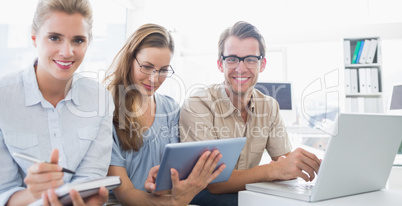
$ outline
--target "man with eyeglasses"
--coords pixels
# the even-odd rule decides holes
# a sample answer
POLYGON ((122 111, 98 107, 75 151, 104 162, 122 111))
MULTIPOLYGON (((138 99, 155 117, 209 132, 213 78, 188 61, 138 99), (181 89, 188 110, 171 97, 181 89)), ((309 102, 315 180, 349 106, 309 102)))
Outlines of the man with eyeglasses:
POLYGON ((256 27, 246 22, 238 22, 233 26, 227 29, 221 34, 219 41, 218 68, 224 75, 224 82, 220 84, 215 84, 197 91, 186 100, 181 110, 180 117, 180 141, 197 141, 241 137, 247 137, 247 141, 242 151, 229 181, 220 183, 211 184, 194 198, 191 204, 206 205, 237 205, 237 192, 245 189, 245 185, 249 183, 278 180, 287 180, 300 177, 307 181, 313 180, 321 162, 316 156, 300 148, 293 151, 284 125, 281 118, 278 104, 276 100, 263 94, 254 88, 260 73, 264 71, 267 62, 265 56, 265 43, 263 38, 256 27), (265 148, 273 161, 263 165, 259 165, 265 148))

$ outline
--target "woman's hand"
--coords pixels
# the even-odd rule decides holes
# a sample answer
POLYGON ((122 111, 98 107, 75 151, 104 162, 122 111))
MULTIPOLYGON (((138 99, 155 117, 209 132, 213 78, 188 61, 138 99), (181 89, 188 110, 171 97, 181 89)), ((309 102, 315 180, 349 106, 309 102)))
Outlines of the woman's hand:
POLYGON ((178 171, 172 168, 171 169, 172 190, 168 190, 155 192, 156 187, 155 182, 157 174, 159 171, 159 165, 151 168, 148 175, 144 185, 146 190, 149 192, 159 196, 164 195, 171 193, 171 205, 185 205, 189 203, 192 199, 223 171, 226 165, 222 164, 216 171, 215 169, 218 163, 222 156, 218 150, 214 150, 213 152, 207 151, 203 153, 197 162, 192 171, 189 175, 187 179, 180 181, 178 171))
POLYGON ((57 149, 54 149, 51 154, 51 158, 50 163, 37 163, 28 168, 28 173, 24 180, 25 184, 27 185, 27 189, 34 199, 40 198, 42 193, 46 192, 49 189, 54 189, 64 184, 63 178, 64 174, 63 175, 62 168, 58 164, 59 154, 57 149))
POLYGON ((162 195, 171 193, 171 190, 157 191, 157 192, 155 191, 156 187, 156 183, 155 185, 157 175, 159 171, 160 165, 159 165, 152 167, 149 172, 148 176, 144 184, 145 189, 149 192, 159 196, 162 195))
MULTIPOLYGON (((89 197, 84 201, 81 197, 77 191, 72 189, 69 193, 71 199, 74 206, 98 206, 102 205, 108 201, 108 192, 106 188, 105 187, 101 187, 98 194, 89 197)), ((43 203, 44 206, 62 206, 62 205, 54 191, 54 189, 49 189, 48 191, 43 193, 42 195, 43 203)))
POLYGON ((225 169, 226 165, 222 165, 215 171, 217 165, 222 156, 218 150, 211 151, 213 152, 208 151, 204 152, 199 159, 187 179, 180 181, 178 172, 175 169, 171 168, 172 189, 171 193, 172 197, 172 205, 182 205, 187 204, 201 191, 225 169))

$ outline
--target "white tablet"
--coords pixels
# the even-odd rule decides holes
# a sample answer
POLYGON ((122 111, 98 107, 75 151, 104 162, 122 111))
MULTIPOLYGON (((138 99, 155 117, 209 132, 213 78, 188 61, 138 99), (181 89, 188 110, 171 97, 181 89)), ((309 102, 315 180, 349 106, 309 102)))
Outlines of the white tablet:
POLYGON ((172 188, 170 169, 173 168, 178 171, 180 180, 186 179, 191 172, 199 157, 207 150, 211 151, 218 149, 222 155, 222 157, 217 166, 217 168, 224 163, 226 167, 220 175, 211 182, 212 183, 223 182, 229 179, 246 141, 246 137, 240 137, 238 138, 234 138, 215 140, 200 141, 179 143, 173 143, 166 145, 159 171, 156 180, 156 191, 160 191, 170 189, 172 188))

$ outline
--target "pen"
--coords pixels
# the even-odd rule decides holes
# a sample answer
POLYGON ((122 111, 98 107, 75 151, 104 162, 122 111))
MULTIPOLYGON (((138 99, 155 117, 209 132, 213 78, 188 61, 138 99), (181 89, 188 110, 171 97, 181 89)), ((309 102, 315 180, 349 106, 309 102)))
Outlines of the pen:
MULTIPOLYGON (((48 162, 36 159, 32 157, 25 154, 18 153, 14 152, 13 155, 14 157, 18 157, 35 163, 48 163, 48 162)), ((62 168, 62 172, 70 173, 71 174, 75 174, 75 172, 71 170, 64 168, 62 168)))

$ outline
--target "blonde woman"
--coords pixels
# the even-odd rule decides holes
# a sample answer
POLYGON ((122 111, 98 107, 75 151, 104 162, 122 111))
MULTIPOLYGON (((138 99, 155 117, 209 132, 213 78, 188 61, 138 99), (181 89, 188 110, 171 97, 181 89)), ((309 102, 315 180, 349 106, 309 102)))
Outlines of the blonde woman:
POLYGON ((210 182, 219 175, 225 166, 223 165, 214 172, 215 167, 222 155, 217 151, 203 153, 187 180, 179 181, 177 170, 171 169, 171 176, 173 187, 169 194, 151 194, 155 188, 154 180, 157 174, 165 144, 179 142, 178 130, 179 106, 171 97, 155 93, 165 80, 173 75, 174 71, 170 64, 174 50, 174 45, 172 37, 166 29, 158 25, 148 24, 142 26, 130 36, 126 43, 116 57, 110 69, 112 73, 106 80, 111 82, 108 87, 114 97, 115 108, 114 119, 114 141, 111 164, 107 175, 117 175, 121 177, 122 185, 114 190, 116 196, 119 202, 125 205, 143 205, 148 204, 185 205, 210 182))
MULTIPOLYGON (((37 6, 33 21, 31 38, 38 52, 38 57, 24 70, 1 77, 0 82, 0 156, 2 164, 0 171, 0 205, 27 205, 42 197, 44 205, 61 205, 53 190, 65 183, 106 176, 111 155, 112 141, 112 119, 113 107, 111 95, 107 90, 96 82, 74 74, 82 62, 91 39, 92 17, 92 11, 88 0, 40 0, 37 6), (14 152, 27 154, 41 160, 49 161, 50 163, 34 163, 12 156, 14 152), (62 167, 75 171, 75 174, 63 173, 62 167), (107 98, 102 100, 98 94, 102 92, 107 98)), ((69 191, 74 205, 100 205, 106 202, 108 194, 106 188, 101 188, 98 195, 92 196, 84 202, 76 191, 69 191)))

